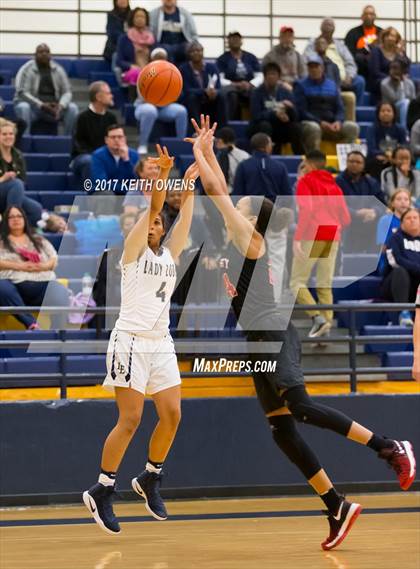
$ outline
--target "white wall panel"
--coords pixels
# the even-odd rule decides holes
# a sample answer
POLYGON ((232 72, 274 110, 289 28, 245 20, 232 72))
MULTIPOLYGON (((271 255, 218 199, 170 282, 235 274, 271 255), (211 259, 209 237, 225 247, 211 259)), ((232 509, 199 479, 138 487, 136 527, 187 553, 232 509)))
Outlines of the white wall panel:
POLYGON ((103 33, 106 28, 106 13, 81 13, 81 31, 85 33, 90 33, 94 32, 103 33))
POLYGON ((22 36, 17 34, 1 33, 0 52, 4 54, 8 53, 15 54, 33 54, 36 46, 42 43, 48 43, 52 54, 73 55, 77 53, 77 35, 67 35, 39 33, 25 33, 25 41, 22 43, 22 36))
POLYGON ((27 11, 3 11, 0 16, 1 30, 39 31, 63 32, 67 31, 76 33, 78 26, 78 20, 76 12, 63 13, 59 12, 51 12, 47 13, 43 12, 27 11))

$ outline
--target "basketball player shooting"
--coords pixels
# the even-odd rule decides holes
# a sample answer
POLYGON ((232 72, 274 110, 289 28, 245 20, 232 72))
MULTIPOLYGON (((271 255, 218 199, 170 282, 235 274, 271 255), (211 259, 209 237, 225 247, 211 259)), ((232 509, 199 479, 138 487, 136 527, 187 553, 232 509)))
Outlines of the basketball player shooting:
MULTIPOLYGON (((229 242, 226 254, 224 280, 227 292, 232 299, 232 307, 237 319, 241 318, 241 323, 248 342, 282 343, 281 349, 274 356, 277 363, 275 372, 252 374, 258 398, 270 425, 274 440, 278 446, 299 469, 326 506, 330 533, 320 546, 325 550, 331 550, 339 545, 345 538, 362 509, 358 503, 352 503, 339 494, 313 451, 302 437, 296 427, 296 421, 331 430, 344 437, 372 449, 395 470, 402 490, 408 490, 415 478, 416 464, 411 442, 391 440, 374 433, 337 410, 318 403, 310 397, 306 391, 301 363, 301 343, 294 327, 290 322, 285 330, 280 330, 280 315, 274 301, 273 289, 269 276, 269 261, 265 236, 269 221, 274 230, 279 231, 285 227, 285 212, 280 209, 276 211, 272 202, 265 198, 248 196, 240 199, 235 207, 228 193, 224 177, 213 151, 213 129, 202 115, 200 127, 192 121, 199 138, 192 148, 205 192, 212 200, 224 219, 229 242)), ((255 354, 249 353, 250 359, 255 358, 255 354)))
MULTIPOLYGON (((165 505, 159 493, 163 464, 174 440, 180 419, 181 381, 173 342, 169 330, 169 317, 170 299, 176 285, 176 269, 174 260, 180 255, 186 245, 193 213, 194 192, 188 189, 183 190, 180 213, 164 245, 160 245, 165 235, 165 221, 162 211, 166 195, 166 187, 161 182, 157 190, 158 181, 167 180, 173 164, 173 158, 169 156, 166 147, 162 150, 157 144, 158 158, 148 158, 159 167, 159 175, 153 186, 150 204, 126 238, 122 257, 121 306, 119 317, 111 334, 107 354, 107 375, 104 382, 105 387, 114 389, 119 415, 117 423, 106 439, 102 455, 101 470, 97 484, 83 493, 83 501, 96 522, 106 533, 115 534, 120 532, 120 527, 113 510, 116 474, 128 446, 140 423, 146 392, 152 396, 160 420, 150 438, 148 460, 144 471, 132 480, 132 487, 145 501, 145 505, 150 514, 158 520, 164 520, 168 517, 165 505)), ((193 163, 185 173, 184 180, 197 180, 199 168, 193 163)), ((192 186, 189 181, 184 188, 192 186)))

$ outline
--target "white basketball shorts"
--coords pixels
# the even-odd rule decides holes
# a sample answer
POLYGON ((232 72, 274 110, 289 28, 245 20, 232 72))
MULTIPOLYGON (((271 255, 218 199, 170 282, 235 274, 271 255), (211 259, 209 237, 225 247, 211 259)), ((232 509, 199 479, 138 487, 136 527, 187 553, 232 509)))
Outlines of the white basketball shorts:
POLYGON ((170 334, 154 336, 140 335, 114 329, 111 334, 107 351, 107 374, 103 384, 106 389, 117 387, 126 387, 134 389, 142 393, 151 395, 174 386, 182 384, 173 340, 170 334))

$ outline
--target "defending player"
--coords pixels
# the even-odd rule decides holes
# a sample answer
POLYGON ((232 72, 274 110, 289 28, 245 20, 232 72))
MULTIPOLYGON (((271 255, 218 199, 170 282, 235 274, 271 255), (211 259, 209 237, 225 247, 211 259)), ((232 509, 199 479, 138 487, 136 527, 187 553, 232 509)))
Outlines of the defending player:
MULTIPOLYGON (((194 144, 193 151, 203 186, 224 218, 229 241, 225 262, 226 272, 224 276, 227 292, 232 298, 232 307, 245 332, 248 342, 283 342, 281 349, 275 356, 277 364, 275 373, 254 373, 253 377, 258 397, 271 427, 274 439, 278 446, 299 469, 327 507, 330 534, 321 545, 323 549, 330 550, 339 545, 346 536, 361 510, 360 504, 350 502, 337 492, 313 451, 306 443, 296 428, 297 421, 328 429, 368 447, 377 452, 379 457, 385 459, 398 475, 401 488, 407 490, 413 482, 415 475, 415 460, 411 443, 391 440, 375 434, 338 411, 314 401, 307 393, 300 361, 301 351, 300 341, 294 326, 290 323, 285 331, 279 330, 280 316, 276 308, 269 276, 269 261, 264 237, 269 221, 280 231, 282 227, 279 211, 275 211, 272 202, 262 197, 245 197, 240 199, 235 208, 228 194, 223 174, 220 169, 213 151, 212 132, 202 116, 200 128, 194 123, 201 142, 194 144)), ((261 358, 261 354, 250 354, 251 359, 261 358)))
MULTIPOLYGON (((103 449, 99 482, 83 493, 83 501, 94 519, 103 530, 112 534, 120 532, 120 527, 112 508, 116 473, 130 442, 140 423, 146 392, 152 396, 159 417, 159 421, 150 439, 148 459, 145 469, 140 475, 132 480, 133 489, 145 499, 146 508, 158 520, 167 519, 167 512, 159 492, 163 463, 172 445, 180 419, 181 381, 173 341, 169 332, 169 317, 170 299, 176 285, 176 270, 174 261, 185 247, 190 229, 193 211, 193 191, 183 190, 180 214, 164 245, 160 246, 165 233, 164 218, 161 213, 166 194, 155 182, 149 207, 141 216, 125 240, 122 259, 121 306, 119 317, 111 334, 107 354, 107 373, 104 386, 114 388, 119 414, 118 422, 108 436, 103 449)), ((174 160, 157 145, 159 157, 151 160, 160 168, 158 180, 167 180, 174 160)), ((194 163, 186 172, 184 179, 196 181, 198 169, 194 163)))

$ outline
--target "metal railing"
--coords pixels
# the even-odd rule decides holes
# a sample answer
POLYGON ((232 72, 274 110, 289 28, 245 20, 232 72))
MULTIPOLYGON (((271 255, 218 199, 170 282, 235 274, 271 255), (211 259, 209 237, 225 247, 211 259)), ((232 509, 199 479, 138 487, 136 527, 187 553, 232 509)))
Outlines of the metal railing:
MULTIPOLYGON (((390 303, 377 303, 356 305, 344 302, 339 304, 317 305, 317 310, 330 310, 349 313, 349 334, 342 336, 322 337, 322 344, 347 343, 349 347, 349 365, 344 368, 326 368, 304 369, 304 374, 308 376, 323 375, 328 376, 349 375, 351 393, 357 392, 358 375, 369 375, 412 372, 410 367, 357 367, 357 345, 387 343, 397 344, 411 342, 411 335, 358 335, 356 315, 361 312, 396 312, 415 309, 413 304, 390 303)), ((60 386, 60 398, 67 398, 67 387, 71 385, 91 385, 103 377, 92 373, 69 374, 65 372, 65 360, 66 348, 70 349, 66 352, 75 353, 86 352, 86 340, 65 340, 64 331, 58 330, 60 340, 0 340, 0 349, 26 349, 30 346, 38 353, 43 353, 44 347, 54 348, 55 353, 60 353, 59 373, 43 374, 0 374, 0 387, 21 387, 25 379, 30 380, 31 386, 43 387, 48 386, 60 386)), ((118 312, 120 308, 78 308, 42 307, 42 313, 60 313, 64 314, 78 312, 101 315, 118 312)), ((90 353, 100 348, 102 353, 107 342, 104 336, 106 332, 98 322, 96 330, 96 340, 89 342, 90 353)), ((187 307, 174 307, 171 312, 201 314, 217 313, 222 308, 196 307, 191 308, 187 307)), ((221 376, 246 377, 250 374, 245 372, 229 373, 203 373, 183 372, 182 377, 216 377, 221 376)), ((40 307, 0 307, 0 314, 14 314, 40 311, 40 307)), ((178 355, 182 354, 196 355, 196 352, 188 352, 188 347, 191 343, 191 338, 178 341, 186 347, 185 351, 177 351, 178 355)), ((294 310, 300 311, 313 310, 313 305, 295 305, 294 310)), ((302 343, 315 343, 315 338, 303 338, 302 343)), ((202 338, 203 342, 209 344, 212 339, 202 338)), ((234 344, 235 340, 230 338, 225 340, 234 344)), ((201 341, 197 337, 193 339, 196 344, 201 341)))

